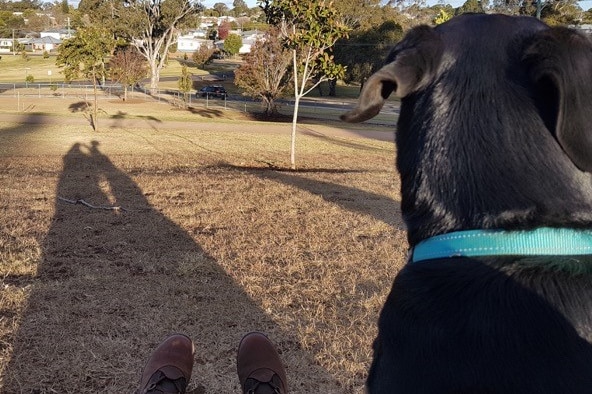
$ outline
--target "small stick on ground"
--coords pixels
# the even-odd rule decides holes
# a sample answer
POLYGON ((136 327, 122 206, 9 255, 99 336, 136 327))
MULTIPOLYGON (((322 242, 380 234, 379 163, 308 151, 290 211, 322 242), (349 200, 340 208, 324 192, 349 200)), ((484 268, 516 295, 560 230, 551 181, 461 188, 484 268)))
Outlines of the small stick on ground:
POLYGON ((124 208, 119 206, 96 206, 89 203, 82 199, 74 200, 68 199, 61 197, 58 196, 58 199, 65 202, 76 205, 76 204, 80 204, 92 209, 108 210, 121 211, 126 211, 128 210, 124 208))

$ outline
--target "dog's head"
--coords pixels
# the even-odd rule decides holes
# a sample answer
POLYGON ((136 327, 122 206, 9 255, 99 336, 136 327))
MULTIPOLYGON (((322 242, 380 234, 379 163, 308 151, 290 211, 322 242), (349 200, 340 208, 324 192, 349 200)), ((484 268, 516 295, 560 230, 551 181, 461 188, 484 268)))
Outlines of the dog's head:
POLYGON ((423 26, 411 30, 390 54, 386 65, 366 82, 356 108, 341 117, 348 122, 360 122, 375 116, 392 92, 402 99, 396 138, 398 150, 397 164, 402 180, 402 209, 412 245, 427 237, 452 231, 471 229, 523 229, 541 226, 592 227, 592 56, 592 44, 585 36, 565 28, 551 28, 533 18, 496 15, 471 14, 460 16, 434 28, 423 26))

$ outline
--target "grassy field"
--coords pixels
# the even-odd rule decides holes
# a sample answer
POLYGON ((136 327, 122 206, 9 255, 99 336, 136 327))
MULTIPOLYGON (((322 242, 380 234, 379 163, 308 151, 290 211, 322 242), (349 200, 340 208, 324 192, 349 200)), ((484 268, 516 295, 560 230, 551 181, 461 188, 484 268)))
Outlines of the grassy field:
MULTIPOLYGON (((20 55, 2 54, 0 61, 0 82, 24 82, 27 75, 33 75, 35 82, 50 82, 63 81, 63 76, 60 68, 56 66, 56 55, 53 54, 47 58, 37 55, 29 55, 26 61, 20 55), (51 75, 48 75, 48 71, 51 71, 51 75)), ((173 76, 177 77, 181 75, 181 67, 182 62, 173 57, 162 71, 162 77, 166 77, 173 76)), ((228 65, 222 64, 210 67, 209 70, 213 72, 220 71, 229 70, 234 67, 231 62, 228 65)), ((208 71, 201 70, 191 66, 190 70, 195 76, 208 74, 208 71)))
MULTIPOLYGON (((59 83, 64 81, 60 68, 56 66, 56 55, 52 54, 47 60, 41 56, 29 56, 26 61, 19 55, 3 54, 0 60, 0 83, 24 83, 27 75, 32 75, 35 83, 59 83)), ((202 77, 218 73, 231 75, 241 59, 217 60, 206 66, 205 70, 197 68, 191 60, 185 61, 181 53, 173 55, 161 73, 162 80, 159 84, 159 89, 178 89, 177 80, 166 77, 178 78, 181 74, 182 64, 187 64, 194 80, 196 90, 208 84, 208 82, 201 83, 202 77)), ((359 93, 359 87, 339 84, 336 89, 337 99, 347 99, 356 98, 359 93)), ((224 85, 229 94, 241 95, 241 90, 233 84, 233 79, 216 81, 216 84, 224 85)), ((319 90, 314 90, 308 95, 312 97, 319 97, 319 90)), ((329 88, 323 83, 322 88, 326 95, 329 88)))
POLYGON ((195 368, 190 388, 192 393, 239 393, 235 369, 235 349, 244 332, 262 329, 277 344, 286 365, 291 393, 361 393, 369 361, 377 316, 398 268, 403 264, 407 245, 399 211, 398 178, 393 167, 395 153, 392 142, 356 137, 365 133, 392 133, 389 129, 365 125, 345 125, 335 122, 310 120, 302 122, 297 141, 298 171, 285 170, 289 159, 289 125, 281 122, 258 122, 241 113, 232 111, 204 112, 178 111, 164 104, 102 102, 102 131, 93 133, 82 113, 71 111, 75 103, 47 99, 20 113, 0 112, 0 281, 0 393, 131 393, 151 349, 169 333, 184 332, 196 342, 195 368), (53 110, 56 115, 40 117, 53 110))

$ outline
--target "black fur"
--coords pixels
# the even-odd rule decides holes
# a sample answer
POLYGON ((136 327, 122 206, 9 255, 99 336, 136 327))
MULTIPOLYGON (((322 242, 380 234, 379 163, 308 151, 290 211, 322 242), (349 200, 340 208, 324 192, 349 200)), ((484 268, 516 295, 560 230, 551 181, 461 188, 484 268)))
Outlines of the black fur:
MULTIPOLYGON (((534 18, 476 14, 459 16, 436 28, 416 27, 393 50, 386 66, 367 81, 357 108, 342 117, 348 121, 362 121, 376 114, 391 91, 403 98, 397 131, 397 167, 401 176, 402 208, 411 247, 430 236, 461 230, 484 229, 532 229, 540 226, 592 229, 592 43, 585 36, 566 28, 550 28, 534 18)), ((373 364, 367 384, 370 393, 592 393, 592 257, 516 258, 454 258, 408 264, 398 275, 380 317, 373 364)))

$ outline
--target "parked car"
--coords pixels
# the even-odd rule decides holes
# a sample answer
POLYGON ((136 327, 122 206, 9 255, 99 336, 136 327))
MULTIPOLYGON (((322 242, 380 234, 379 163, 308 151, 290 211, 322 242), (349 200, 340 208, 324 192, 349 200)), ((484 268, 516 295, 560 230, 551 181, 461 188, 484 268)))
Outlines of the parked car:
POLYGON ((227 93, 224 87, 223 86, 215 85, 209 85, 211 86, 206 86, 199 90, 198 95, 202 97, 208 97, 225 98, 227 97, 227 93))

